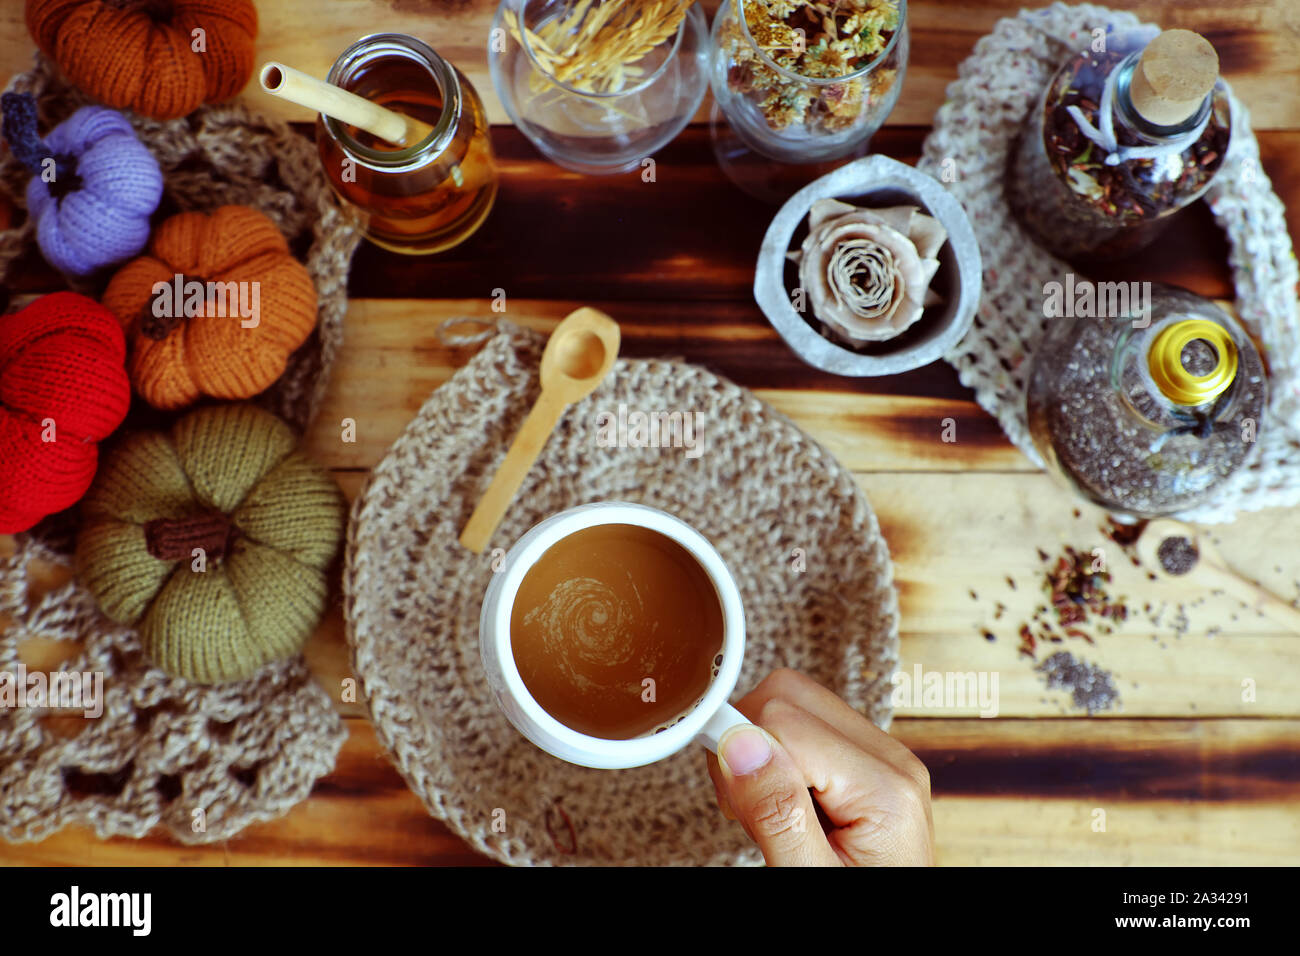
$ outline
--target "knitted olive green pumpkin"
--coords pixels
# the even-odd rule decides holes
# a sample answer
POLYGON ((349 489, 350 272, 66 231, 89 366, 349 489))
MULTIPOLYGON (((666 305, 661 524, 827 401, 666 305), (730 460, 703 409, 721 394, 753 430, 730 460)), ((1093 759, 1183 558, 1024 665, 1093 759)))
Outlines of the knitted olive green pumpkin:
POLYGON ((269 662, 297 654, 318 623, 328 600, 327 570, 336 555, 345 521, 345 502, 333 479, 294 448, 297 441, 288 426, 271 414, 246 403, 205 407, 178 420, 168 432, 141 432, 128 437, 106 457, 81 507, 83 519, 76 546, 77 571, 105 614, 116 622, 137 626, 147 656, 167 673, 205 684, 245 678, 269 662))

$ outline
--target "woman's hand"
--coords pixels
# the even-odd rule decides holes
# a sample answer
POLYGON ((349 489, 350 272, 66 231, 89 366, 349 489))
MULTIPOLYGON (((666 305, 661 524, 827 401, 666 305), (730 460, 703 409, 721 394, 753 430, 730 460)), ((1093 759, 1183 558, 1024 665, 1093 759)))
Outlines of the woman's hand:
POLYGON ((720 760, 708 754, 709 770, 717 790, 719 806, 729 819, 738 820, 761 850, 769 866, 845 865, 862 866, 934 864, 933 831, 928 770, 910 751, 826 689, 798 672, 782 669, 771 674, 736 705, 756 726, 734 727, 719 740, 720 760), (823 830, 817 808, 829 822, 823 830))

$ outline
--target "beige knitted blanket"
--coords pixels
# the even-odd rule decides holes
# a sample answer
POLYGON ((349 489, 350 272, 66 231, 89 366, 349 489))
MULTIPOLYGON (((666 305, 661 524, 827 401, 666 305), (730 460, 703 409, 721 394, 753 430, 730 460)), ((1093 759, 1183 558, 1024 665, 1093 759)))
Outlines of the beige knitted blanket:
POLYGON ((639 502, 676 514, 708 537, 736 577, 749 629, 737 699, 777 667, 800 668, 885 728, 891 720, 890 679, 898 659, 897 602, 889 554, 870 506, 851 475, 825 450, 748 392, 698 367, 674 361, 620 360, 597 392, 567 410, 482 556, 461 548, 457 538, 539 391, 537 371, 545 338, 506 323, 448 383, 436 390, 369 478, 352 509, 344 574, 345 617, 355 673, 362 683, 376 731, 427 808, 479 851, 511 864, 756 864, 762 858, 738 825, 729 824, 717 809, 702 747, 691 747, 660 763, 628 770, 590 770, 551 757, 521 736, 498 710, 479 663, 478 618, 495 559, 531 526, 556 511, 600 499, 639 502), (620 411, 695 415, 697 447, 605 447, 598 435, 601 412, 619 417, 620 411))
MULTIPOLYGON (((80 648, 58 670, 103 675, 103 715, 87 718, 74 737, 55 732, 48 708, 0 707, 0 838, 12 841, 39 840, 69 823, 89 826, 100 836, 143 836, 159 825, 183 844, 227 840, 249 824, 279 817, 309 795, 316 781, 331 771, 347 733, 330 697, 313 681, 302 657, 268 666, 248 680, 208 688, 170 677, 147 663, 134 630, 114 625, 100 614, 90 594, 75 578, 45 594, 36 585, 70 563, 76 509, 43 520, 33 531, 16 536, 17 550, 0 560, 0 672, 18 674, 22 645, 34 637, 68 642, 80 648)), ((255 400, 303 432, 317 411, 342 334, 348 265, 361 236, 322 176, 312 144, 285 125, 237 104, 203 107, 184 119, 162 122, 128 114, 140 138, 158 159, 166 181, 164 199, 181 209, 209 209, 229 202, 254 206, 273 218, 303 259, 318 289, 318 329, 292 357, 282 378, 255 400)), ((64 119, 87 101, 38 53, 33 71, 13 77, 7 89, 36 95, 44 129, 64 119)), ((0 232, 0 279, 35 242, 30 218, 21 227, 0 232)), ((0 159, 0 186, 21 209, 27 174, 6 150, 0 159)), ((76 290, 96 297, 98 288, 76 290)))

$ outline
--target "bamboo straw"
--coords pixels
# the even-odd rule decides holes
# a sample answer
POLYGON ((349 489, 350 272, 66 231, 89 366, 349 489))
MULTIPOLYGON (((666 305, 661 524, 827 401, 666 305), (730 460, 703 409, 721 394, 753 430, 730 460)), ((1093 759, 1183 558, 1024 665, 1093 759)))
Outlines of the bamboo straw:
POLYGON ((260 73, 261 86, 266 92, 319 112, 336 120, 363 129, 394 146, 407 147, 424 140, 434 128, 419 120, 393 111, 293 68, 271 60, 264 65, 260 73))

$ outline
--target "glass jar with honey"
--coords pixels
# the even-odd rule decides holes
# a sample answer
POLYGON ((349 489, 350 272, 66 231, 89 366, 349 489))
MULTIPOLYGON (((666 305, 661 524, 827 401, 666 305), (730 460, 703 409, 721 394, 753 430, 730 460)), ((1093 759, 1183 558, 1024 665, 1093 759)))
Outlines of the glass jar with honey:
POLYGON ((326 175, 336 192, 363 213, 363 231, 372 242, 391 251, 408 254, 429 254, 449 249, 470 237, 489 215, 497 194, 497 178, 485 112, 478 94, 467 79, 423 41, 401 34, 376 34, 357 41, 340 55, 328 74, 329 83, 432 127, 422 140, 401 148, 358 128, 321 114, 317 120, 317 146, 326 175))

